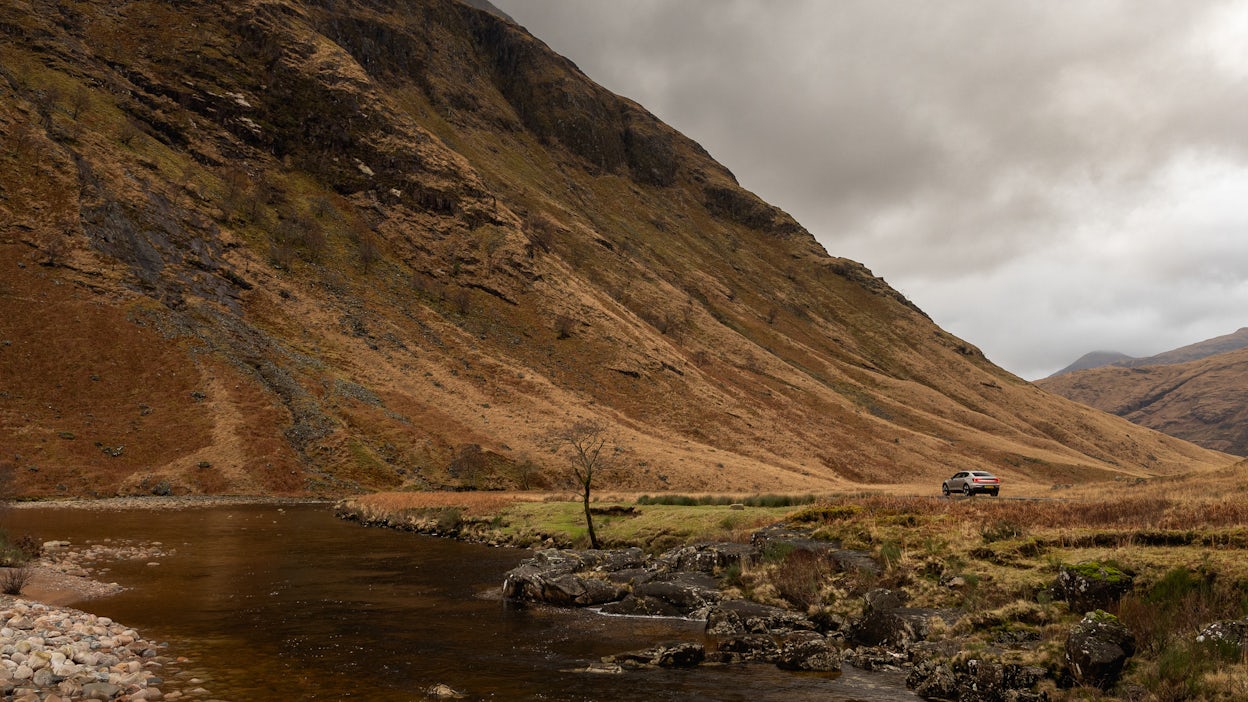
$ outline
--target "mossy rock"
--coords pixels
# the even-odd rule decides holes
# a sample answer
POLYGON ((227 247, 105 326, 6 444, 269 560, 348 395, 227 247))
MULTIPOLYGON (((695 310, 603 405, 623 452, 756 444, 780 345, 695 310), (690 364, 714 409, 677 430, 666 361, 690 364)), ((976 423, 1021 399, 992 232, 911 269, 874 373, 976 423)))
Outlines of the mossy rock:
POLYGON ((1068 602, 1072 612, 1087 612, 1109 608, 1134 587, 1134 577, 1116 565, 1093 561, 1076 564, 1063 565, 1052 587, 1053 596, 1068 602))

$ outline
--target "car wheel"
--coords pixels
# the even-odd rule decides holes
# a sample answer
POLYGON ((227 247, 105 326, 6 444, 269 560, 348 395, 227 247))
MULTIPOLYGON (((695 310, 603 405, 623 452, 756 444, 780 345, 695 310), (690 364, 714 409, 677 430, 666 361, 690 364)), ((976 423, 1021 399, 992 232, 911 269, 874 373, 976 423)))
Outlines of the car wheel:
POLYGON ((972 493, 971 488, 969 484, 963 484, 963 496, 970 497, 972 493))
POLYGON ((999 489, 996 489, 991 491, 991 496, 996 497, 999 495, 999 489))
POLYGON ((943 483, 942 487, 942 491, 944 496, 947 497, 950 495, 950 490, 948 485, 943 483))

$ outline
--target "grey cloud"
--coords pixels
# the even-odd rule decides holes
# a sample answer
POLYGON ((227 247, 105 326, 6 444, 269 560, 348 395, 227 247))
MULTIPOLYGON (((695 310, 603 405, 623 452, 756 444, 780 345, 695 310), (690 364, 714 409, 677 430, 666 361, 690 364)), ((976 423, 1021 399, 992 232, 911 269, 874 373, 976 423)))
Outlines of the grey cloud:
POLYGON ((1248 25, 1245 2, 1042 2, 863 0, 762 2, 737 0, 499 0, 498 5, 608 88, 634 99, 706 147, 750 189, 793 214, 834 254, 854 257, 884 276, 946 327, 984 348, 995 361, 1027 377, 1053 370, 1094 347, 1196 341, 1181 334, 1227 334, 1245 323, 1223 301, 1240 299, 1246 272, 1227 262, 1247 252, 1238 244, 1245 222, 1225 196, 1195 207, 1194 189, 1248 188, 1248 61, 1237 38, 1248 25), (1099 291, 1076 306, 1059 304, 1072 290, 1099 291), (1125 250, 1107 258, 1106 245, 1126 236, 1125 250))

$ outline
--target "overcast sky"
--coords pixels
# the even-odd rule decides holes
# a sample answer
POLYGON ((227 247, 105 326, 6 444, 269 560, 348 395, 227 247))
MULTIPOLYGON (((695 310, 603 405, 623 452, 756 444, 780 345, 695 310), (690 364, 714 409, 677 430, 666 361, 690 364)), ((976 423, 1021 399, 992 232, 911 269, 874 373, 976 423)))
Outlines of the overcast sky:
POLYGON ((634 100, 702 145, 749 189, 792 214, 833 254, 861 261, 931 315, 942 327, 981 347, 992 361, 1028 379, 1046 376, 1091 350, 1115 350, 1140 357, 1248 327, 1248 2, 1179 1, 821 0, 492 0, 503 10, 604 87, 634 100))

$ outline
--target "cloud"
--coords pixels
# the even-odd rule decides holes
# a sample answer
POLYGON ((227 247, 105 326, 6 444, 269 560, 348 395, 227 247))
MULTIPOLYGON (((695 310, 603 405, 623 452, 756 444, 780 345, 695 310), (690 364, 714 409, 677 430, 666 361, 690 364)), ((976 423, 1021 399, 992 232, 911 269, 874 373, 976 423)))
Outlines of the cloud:
POLYGON ((892 0, 791 0, 781 3, 740 0, 499 0, 497 4, 603 85, 637 101, 705 147, 749 188, 796 216, 832 253, 861 260, 929 312, 938 323, 981 347, 996 362, 1026 377, 1044 376, 1096 347, 1149 354, 1243 327, 1245 215, 1237 201, 1248 186, 1248 57, 1241 39, 1248 30, 1248 2, 1089 1, 1080 3, 892 0))

